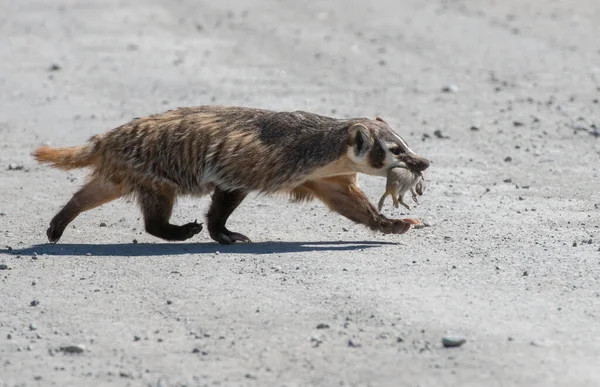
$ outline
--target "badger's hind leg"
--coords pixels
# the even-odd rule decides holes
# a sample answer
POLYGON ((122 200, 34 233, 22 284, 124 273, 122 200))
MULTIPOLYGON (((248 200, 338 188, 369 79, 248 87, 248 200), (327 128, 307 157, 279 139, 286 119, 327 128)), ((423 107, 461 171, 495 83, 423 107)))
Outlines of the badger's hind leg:
POLYGON ((124 194, 122 187, 118 186, 99 177, 95 177, 76 192, 67 204, 54 217, 51 221, 46 233, 50 242, 55 243, 60 239, 66 227, 82 212, 89 210, 116 199, 124 194))
POLYGON ((241 191, 226 191, 216 187, 212 196, 212 201, 207 216, 208 231, 212 239, 221 244, 231 244, 237 241, 249 243, 252 241, 249 238, 242 234, 230 231, 225 226, 228 218, 244 199, 247 195, 247 192, 241 191))
POLYGON ((188 239, 199 233, 202 229, 202 224, 195 221, 180 226, 174 225, 169 222, 175 200, 175 192, 171 188, 145 188, 138 190, 137 194, 143 214, 146 232, 156 237, 169 241, 183 241, 188 239))

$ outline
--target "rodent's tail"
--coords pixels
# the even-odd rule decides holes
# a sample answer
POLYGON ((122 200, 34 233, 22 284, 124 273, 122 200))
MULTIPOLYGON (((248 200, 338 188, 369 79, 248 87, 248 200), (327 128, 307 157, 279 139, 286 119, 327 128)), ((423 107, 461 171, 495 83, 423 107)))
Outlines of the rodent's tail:
POLYGON ((41 146, 34 150, 32 154, 37 161, 41 163, 50 163, 53 167, 66 170, 81 168, 91 165, 93 162, 94 156, 92 151, 93 147, 90 145, 81 145, 62 148, 54 148, 47 146, 41 146))

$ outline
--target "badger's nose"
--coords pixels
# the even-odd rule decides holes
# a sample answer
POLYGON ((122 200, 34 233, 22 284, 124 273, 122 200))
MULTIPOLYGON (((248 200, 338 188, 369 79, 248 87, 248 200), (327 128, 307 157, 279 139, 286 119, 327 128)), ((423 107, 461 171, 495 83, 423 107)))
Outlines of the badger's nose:
POLYGON ((407 162, 408 166, 412 169, 418 172, 421 172, 426 170, 430 165, 430 161, 422 157, 418 156, 412 156, 407 162))

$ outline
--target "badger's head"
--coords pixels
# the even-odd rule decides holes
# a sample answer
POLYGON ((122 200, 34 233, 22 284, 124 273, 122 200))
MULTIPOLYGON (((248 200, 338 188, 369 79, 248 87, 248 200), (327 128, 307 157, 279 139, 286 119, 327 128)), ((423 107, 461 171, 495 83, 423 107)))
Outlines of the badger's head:
POLYGON ((364 119, 353 122, 349 127, 349 139, 348 156, 356 166, 358 171, 366 174, 378 176, 385 176, 389 169, 395 167, 400 167, 409 169, 420 174, 430 166, 430 161, 418 155, 410 149, 405 140, 393 131, 385 121, 378 117, 376 120, 372 120, 364 119))

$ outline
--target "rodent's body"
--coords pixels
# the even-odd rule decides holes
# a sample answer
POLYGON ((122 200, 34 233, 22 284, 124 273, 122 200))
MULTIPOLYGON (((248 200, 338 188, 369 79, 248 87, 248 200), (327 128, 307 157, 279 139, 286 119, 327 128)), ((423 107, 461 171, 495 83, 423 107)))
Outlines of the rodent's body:
POLYGON ((410 207, 402 200, 406 192, 410 191, 412 195, 413 201, 417 202, 417 195, 422 195, 423 185, 423 175, 402 167, 397 168, 390 168, 388 171, 385 191, 378 203, 378 210, 381 212, 385 199, 388 195, 392 197, 393 204, 395 208, 398 208, 399 204, 402 204, 405 208, 410 210, 410 207))
POLYGON ((167 240, 185 240, 199 232, 203 226, 194 222, 179 227, 168 222, 175 198, 180 195, 203 195, 213 193, 212 203, 207 215, 210 236, 221 243, 250 240, 243 235, 231 232, 225 228, 225 221, 250 191, 271 194, 285 193, 298 200, 320 199, 332 209, 355 221, 384 232, 406 232, 411 221, 396 221, 381 217, 356 186, 356 172, 384 176, 387 168, 399 163, 417 168, 427 168, 429 162, 413 153, 401 138, 391 131, 383 120, 369 120, 365 118, 337 119, 306 112, 276 112, 268 110, 240 107, 202 106, 173 110, 136 119, 108 132, 92 137, 86 145, 64 148, 39 147, 33 154, 38 161, 50 163, 61 169, 92 167, 91 179, 54 218, 47 232, 50 241, 57 242, 66 227, 79 213, 125 195, 136 195, 141 205, 147 232, 167 240), (393 155, 388 148, 390 144, 402 148, 401 156, 393 155))

